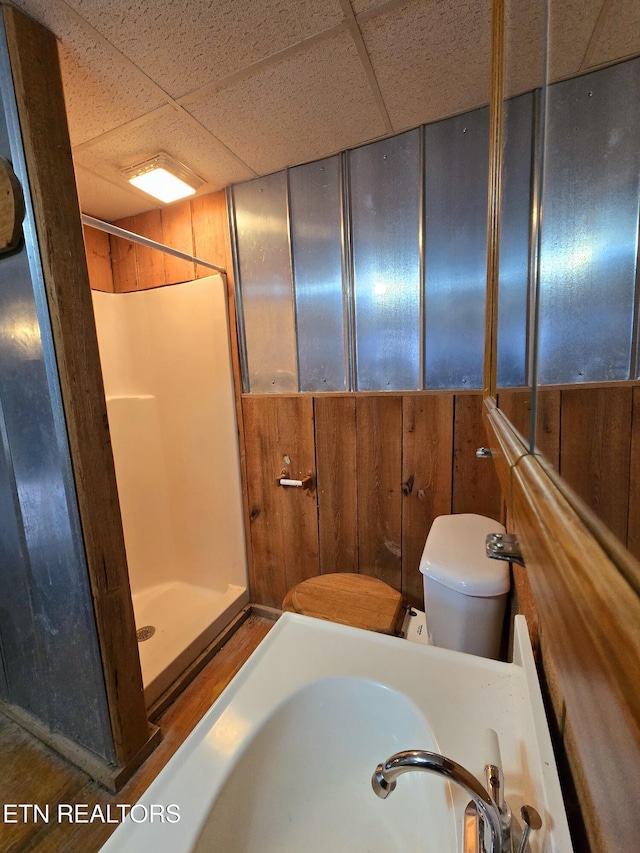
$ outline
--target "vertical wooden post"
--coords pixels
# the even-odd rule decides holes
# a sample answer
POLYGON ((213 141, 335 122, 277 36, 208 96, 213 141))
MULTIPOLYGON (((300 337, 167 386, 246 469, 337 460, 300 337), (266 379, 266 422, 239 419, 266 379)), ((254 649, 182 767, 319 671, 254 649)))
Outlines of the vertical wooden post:
POLYGON ((48 302, 79 509, 98 634, 116 762, 120 769, 137 761, 149 745, 152 731, 147 721, 124 544, 94 322, 84 245, 55 39, 50 32, 14 8, 3 6, 3 14, 48 302))

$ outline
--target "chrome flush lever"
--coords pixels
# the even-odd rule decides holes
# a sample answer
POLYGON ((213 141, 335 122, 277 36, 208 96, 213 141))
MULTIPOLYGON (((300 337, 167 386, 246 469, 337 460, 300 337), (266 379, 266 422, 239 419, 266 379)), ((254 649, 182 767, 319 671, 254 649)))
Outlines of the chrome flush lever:
POLYGON ((476 456, 479 458, 492 458, 492 452, 490 448, 485 447, 481 447, 476 450, 476 456))
POLYGON ((486 536, 486 556, 493 559, 505 560, 516 563, 521 566, 525 565, 520 546, 516 536, 512 534, 493 533, 486 536))

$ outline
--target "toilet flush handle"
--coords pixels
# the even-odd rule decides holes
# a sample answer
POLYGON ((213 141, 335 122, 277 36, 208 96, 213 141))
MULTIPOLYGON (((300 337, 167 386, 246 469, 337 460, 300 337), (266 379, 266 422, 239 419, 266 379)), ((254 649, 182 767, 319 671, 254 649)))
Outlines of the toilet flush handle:
POLYGON ((513 534, 499 533, 487 534, 486 541, 486 556, 492 559, 504 560, 516 563, 524 567, 525 563, 517 537, 513 534))

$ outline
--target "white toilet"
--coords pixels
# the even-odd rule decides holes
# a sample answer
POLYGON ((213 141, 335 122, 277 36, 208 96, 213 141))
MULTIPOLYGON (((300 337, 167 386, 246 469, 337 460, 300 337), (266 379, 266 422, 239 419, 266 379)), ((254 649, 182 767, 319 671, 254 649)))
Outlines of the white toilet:
POLYGON ((424 584, 425 613, 411 608, 405 610, 401 593, 379 580, 362 574, 336 573, 315 576, 297 584, 287 592, 282 605, 283 610, 387 634, 402 636, 413 642, 429 644, 491 658, 499 656, 506 600, 510 585, 509 563, 486 558, 486 534, 506 532, 501 524, 490 518, 472 514, 457 514, 435 518, 428 536, 420 563, 424 584))
POLYGON ((420 564, 423 576, 426 622, 430 643, 436 646, 496 659, 499 655, 507 596, 510 588, 510 571, 508 562, 487 558, 486 553, 486 534, 506 531, 504 527, 493 519, 473 514, 455 514, 435 518, 427 538, 420 564))

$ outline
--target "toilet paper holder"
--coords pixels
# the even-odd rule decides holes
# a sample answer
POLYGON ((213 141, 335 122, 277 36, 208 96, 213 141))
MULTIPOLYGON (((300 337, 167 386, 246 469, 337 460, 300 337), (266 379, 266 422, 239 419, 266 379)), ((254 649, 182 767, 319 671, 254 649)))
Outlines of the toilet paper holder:
POLYGON ((285 470, 282 470, 276 484, 285 487, 294 487, 306 490, 312 489, 314 485, 314 477, 311 473, 301 479, 294 479, 289 476, 289 471, 285 470))

